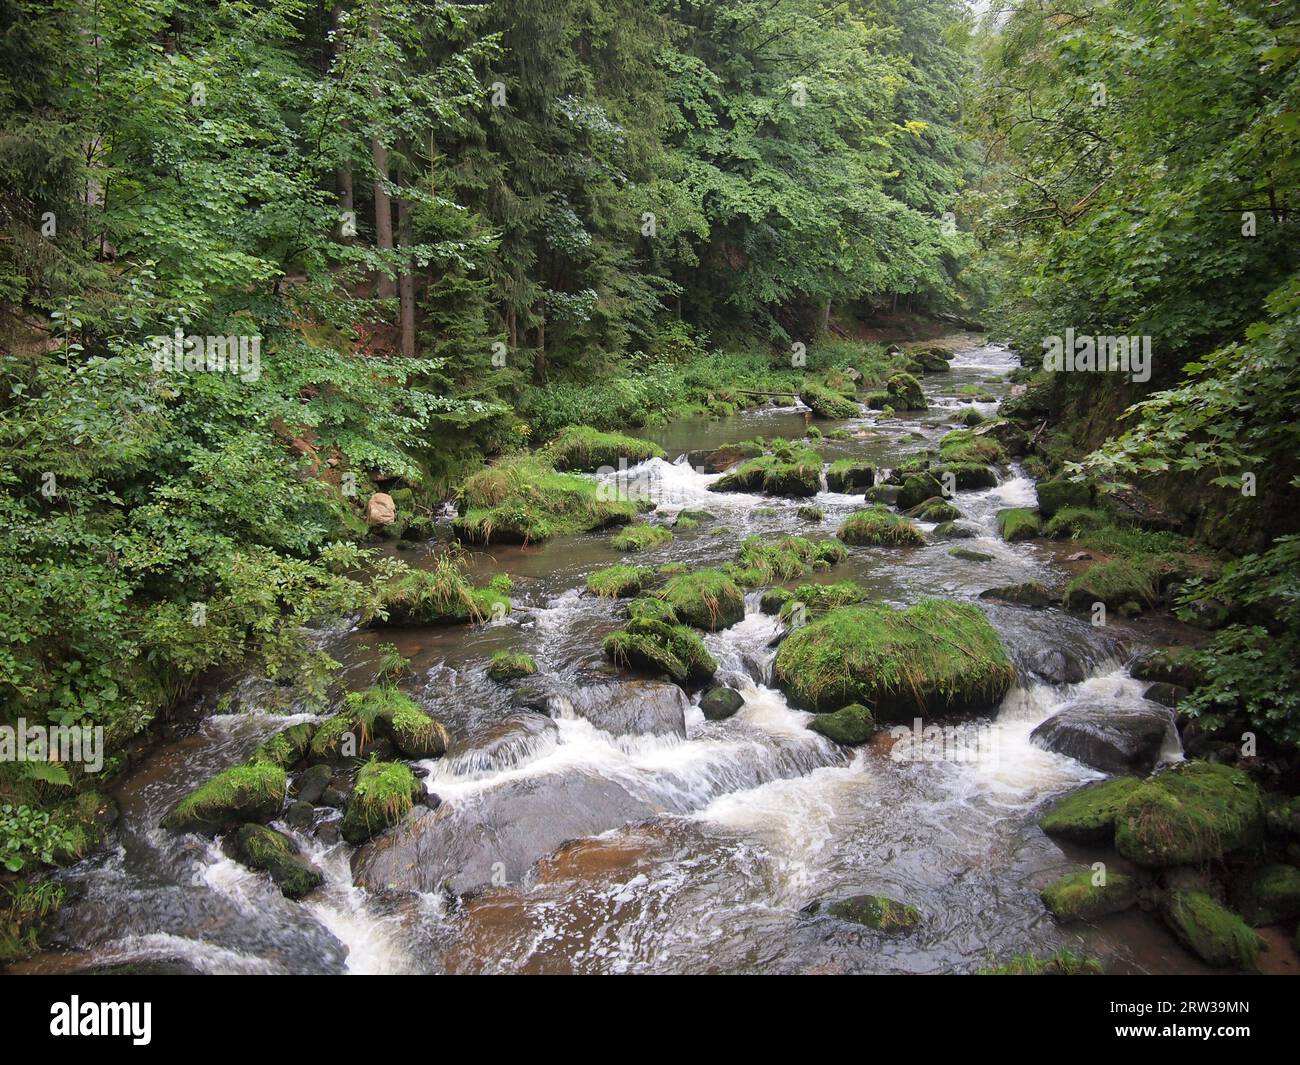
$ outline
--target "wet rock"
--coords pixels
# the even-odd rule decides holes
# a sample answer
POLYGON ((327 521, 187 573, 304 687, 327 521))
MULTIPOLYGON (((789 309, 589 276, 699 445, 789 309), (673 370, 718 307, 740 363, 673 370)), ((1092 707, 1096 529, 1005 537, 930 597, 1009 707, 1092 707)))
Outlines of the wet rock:
POLYGON ((826 473, 827 487, 831 492, 848 493, 863 491, 872 487, 875 479, 875 468, 867 463, 850 460, 839 460, 830 464, 826 473))
POLYGON ((994 556, 967 548, 957 547, 949 550, 948 554, 952 557, 962 560, 980 563, 994 561, 994 556))
POLYGON ((1027 656, 1025 666, 1031 673, 1052 684, 1073 684, 1080 683, 1087 678, 1087 666, 1072 649, 1052 647, 1036 649, 1027 656))
POLYGON ((723 720, 732 716, 744 705, 743 697, 735 690, 728 687, 720 686, 712 689, 703 696, 700 703, 700 709, 708 720, 723 720))
POLYGON ((931 473, 914 473, 904 477, 900 490, 896 498, 896 506, 906 509, 916 506, 933 497, 942 497, 944 487, 931 473))
POLYGON ((855 746, 867 742, 873 734, 875 726, 874 718, 870 710, 860 704, 854 703, 833 712, 815 715, 808 724, 809 728, 840 744, 855 746))
POLYGON ((1291 865, 1273 864, 1246 870, 1234 884, 1232 897, 1235 908, 1249 924, 1258 927, 1289 922, 1300 916, 1300 870, 1291 865))
POLYGON ((271 878, 285 896, 291 899, 300 899, 324 882, 321 872, 299 855, 297 846, 289 837, 260 825, 246 824, 224 838, 223 849, 230 857, 251 869, 270 873, 271 878))
POLYGON ((1136 657, 1129 663, 1129 673, 1136 679, 1174 684, 1190 691, 1199 686, 1201 679, 1200 671, 1189 659, 1190 650, 1169 650, 1149 651, 1136 657))
POLYGON ((766 615, 775 615, 779 613, 784 604, 794 597, 794 593, 788 589, 782 587, 770 588, 763 593, 760 602, 760 611, 766 615))
POLYGON ((741 461, 761 455, 764 451, 757 444, 747 443, 741 443, 724 446, 710 451, 693 451, 688 454, 688 461, 692 467, 706 474, 712 474, 724 472, 741 461))
POLYGON ((1224 908, 1207 893, 1199 891, 1182 891, 1169 894, 1162 909, 1163 916, 1179 940, 1190 950, 1209 965, 1253 969, 1261 944, 1259 937, 1241 918, 1224 908))
POLYGON ((1040 827, 1049 835, 1078 843, 1101 843, 1112 839, 1119 809, 1141 782, 1133 777, 1120 777, 1087 785, 1054 801, 1039 818, 1040 827))
POLYGON ((1091 561, 1093 560, 1093 555, 1085 551, 1079 551, 1067 556, 1066 561, 1070 562, 1091 561))
POLYGON ((1031 740, 1039 746, 1073 758, 1104 772, 1146 772, 1158 762, 1162 748, 1173 731, 1172 717, 1167 707, 1143 701, 1134 705, 1094 702, 1072 704, 1046 720, 1032 731, 1031 740))
POLYGON ((318 764, 305 770, 296 777, 293 784, 292 791, 298 798, 313 805, 319 802, 333 775, 333 771, 328 765, 318 764))
MULTIPOLYGON (((978 528, 967 523, 955 521, 942 522, 934 529, 933 534, 936 539, 969 539, 978 537, 981 533, 978 528)), ((985 559, 991 560, 994 556, 984 556, 985 559)))
POLYGON ((183 798, 162 821, 162 827, 173 831, 212 834, 241 823, 268 821, 280 812, 286 793, 286 776, 283 768, 267 763, 251 763, 231 768, 219 773, 183 798))
POLYGON ((879 503, 886 505, 892 505, 896 504, 903 489, 901 485, 887 484, 882 483, 868 488, 865 493, 866 502, 879 503))
POLYGON ((1143 698, 1171 708, 1176 708, 1181 700, 1189 694, 1187 689, 1178 685, 1163 682, 1159 682, 1149 686, 1143 694, 1143 698))
POLYGON ((574 690, 569 697, 574 713, 592 723, 595 727, 615 736, 645 734, 686 736, 685 716, 690 704, 682 689, 676 685, 648 679, 631 679, 626 681, 597 685, 574 690))
POLYGON ((818 901, 805 908, 805 912, 812 914, 824 914, 845 921, 866 926, 884 932, 908 932, 920 922, 921 916, 916 907, 881 896, 871 895, 859 895, 832 901, 818 901))
POLYGON ((941 497, 936 496, 923 501, 919 504, 906 510, 904 515, 910 518, 935 523, 942 523, 948 521, 954 521, 962 516, 960 511, 954 506, 941 497))
POLYGON ((1053 605, 1056 600, 1041 583, 1031 581, 1020 584, 1001 586, 985 590, 979 594, 979 599, 989 599, 1037 608, 1041 608, 1053 605))
POLYGON ((341 819, 335 818, 323 822, 316 827, 314 834, 324 845, 331 846, 341 841, 341 819))
POLYGON ((1132 877, 1123 874, 1106 872, 1100 873, 1085 869, 1062 877, 1042 891, 1041 896, 1049 911, 1060 921, 1073 920, 1094 921, 1102 917, 1125 910, 1136 903, 1138 895, 1138 884, 1132 877))
POLYGON ((1037 492, 1040 512, 1044 518, 1049 518, 1065 507, 1090 507, 1093 502, 1093 490, 1091 485, 1085 482, 1075 482, 1062 477, 1037 483, 1037 492))
POLYGON ((1195 865, 1216 860, 1226 854, 1255 845, 1261 837, 1264 817, 1263 804, 1257 787, 1245 772, 1228 766, 1204 762, 1186 762, 1170 768, 1141 783, 1126 799, 1116 818, 1115 844, 1121 855, 1139 865, 1150 868, 1195 865))
POLYGON ((392 497, 386 493, 377 492, 371 495, 367 503, 366 514, 367 524, 374 526, 385 526, 392 525, 397 519, 397 512, 396 505, 392 497))
POLYGON ((425 793, 423 785, 404 764, 391 762, 372 761, 362 766, 342 820, 341 831, 344 840, 356 846, 399 822, 410 812, 416 800, 422 798, 425 793))
POLYGON ((521 764, 538 754, 554 748, 558 737, 558 726, 551 718, 530 710, 514 712, 465 738, 455 741, 447 750, 441 764, 459 773, 496 772, 521 764))
POLYGON ((301 831, 309 829, 312 825, 314 820, 314 808, 312 803, 305 800, 300 799, 290 803, 285 813, 284 820, 290 827, 301 831))
POLYGON ((417 817, 367 844, 354 858, 355 883, 374 892, 389 889, 425 892, 448 890, 459 895, 497 883, 518 883, 537 860, 555 851, 561 844, 654 816, 657 810, 613 781, 578 770, 538 777, 522 777, 445 803, 437 810, 417 817))

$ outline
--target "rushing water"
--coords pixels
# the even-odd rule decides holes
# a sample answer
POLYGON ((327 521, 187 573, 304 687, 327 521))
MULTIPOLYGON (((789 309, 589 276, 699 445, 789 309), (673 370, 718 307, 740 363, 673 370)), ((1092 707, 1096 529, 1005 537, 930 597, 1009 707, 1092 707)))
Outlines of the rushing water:
MULTIPOLYGON (((303 903, 287 902, 267 879, 225 858, 217 843, 162 832, 157 821, 185 792, 295 718, 256 709, 266 687, 246 678, 239 713, 203 716, 192 734, 155 750, 115 791, 123 813, 110 847, 65 873, 70 900, 51 926, 49 950, 19 968, 31 971, 138 968, 183 972, 969 972, 1012 954, 1079 945, 1080 932, 1059 929, 1040 903, 1037 890, 1087 856, 1065 854, 1035 826, 1042 802, 1099 774, 1029 743, 1031 728, 1071 700, 1134 702, 1143 688, 1122 667, 1141 634, 1115 627, 1100 631, 1066 613, 981 603, 1016 661, 1021 679, 988 721, 970 724, 964 760, 897 761, 882 742, 852 752, 825 741, 769 682, 778 623, 758 612, 755 594, 744 622, 706 638, 724 681, 739 688, 746 703, 732 719, 710 723, 691 705, 683 736, 669 704, 634 729, 607 720, 613 672, 600 656, 600 638, 620 624, 620 605, 581 594, 587 573, 618 560, 602 533, 531 546, 474 551, 477 575, 504 570, 515 580, 515 614, 490 626, 376 631, 337 629, 318 635, 343 665, 346 686, 368 684, 378 644, 393 643, 412 660, 409 690, 463 742, 447 758, 426 764, 428 789, 442 800, 428 857, 431 880, 480 888, 465 895, 386 890, 382 863, 373 869, 328 832, 290 832, 327 877, 303 903), (868 891, 915 903, 924 919, 911 934, 892 937, 804 912, 813 900, 868 891), (550 720, 511 705, 511 689, 488 680, 484 666, 501 649, 526 651, 536 658, 549 699, 550 720), (1087 673, 1082 683, 1053 685, 1034 675, 1037 654, 1064 649, 1087 673)), ((692 468, 689 454, 754 437, 802 436, 806 413, 785 407, 714 421, 692 420, 650 433, 669 453, 623 474, 630 487, 650 493, 665 517, 686 506, 717 516, 637 560, 712 565, 731 558, 742 536, 773 531, 828 535, 863 497, 824 492, 808 502, 708 492, 717 475, 692 468), (804 502, 826 511, 820 528, 796 517, 804 502)), ((832 577, 858 579, 883 601, 903 606, 926 594, 969 598, 994 585, 1061 577, 1054 554, 1039 545, 1000 541, 993 520, 998 508, 1035 504, 1034 483, 1014 466, 992 490, 959 492, 956 502, 978 535, 959 542, 994 557, 979 563, 954 559, 945 540, 912 549, 856 548, 832 577)), ((1001 396, 1014 361, 1003 348, 969 342, 947 373, 926 376, 927 412, 885 418, 871 412, 843 424, 857 436, 818 444, 828 461, 852 455, 888 468, 950 430, 961 386, 975 383, 1001 396)), ((1085 948, 1121 971, 1192 971, 1199 967, 1152 920, 1131 913, 1085 934, 1085 948)), ((403 554, 419 566, 436 543, 403 554)))

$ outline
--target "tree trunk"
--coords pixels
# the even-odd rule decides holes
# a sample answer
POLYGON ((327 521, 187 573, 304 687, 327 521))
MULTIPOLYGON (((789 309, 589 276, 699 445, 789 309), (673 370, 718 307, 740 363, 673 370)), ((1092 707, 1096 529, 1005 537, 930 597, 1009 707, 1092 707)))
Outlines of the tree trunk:
POLYGON ((509 340, 509 345, 512 351, 518 349, 518 334, 517 313, 514 305, 507 305, 506 312, 506 323, 509 340))
POLYGON ((831 306, 831 301, 828 297, 821 308, 819 331, 822 335, 829 333, 830 328, 831 306))
MULTIPOLYGON (((355 203, 353 173, 351 165, 346 163, 336 168, 335 176, 340 214, 345 215, 353 224, 348 227, 341 226, 340 239, 346 243, 351 243, 355 230, 355 203)), ((340 5, 334 5, 331 9, 331 27, 334 32, 332 51, 333 57, 337 61, 343 53, 339 39, 342 9, 340 5)))
POLYGON ((413 358, 416 352, 415 316, 415 287, 414 264, 407 251, 411 244, 409 209, 405 196, 399 196, 397 205, 398 235, 402 254, 399 283, 401 350, 404 357, 413 358))
POLYGON ((535 384, 541 385, 546 383, 547 371, 545 340, 545 318, 541 313, 540 304, 535 309, 539 315, 539 322, 536 328, 537 343, 534 352, 534 370, 533 375, 535 384))
MULTIPOLYGON (((371 140, 372 162, 375 173, 374 184, 374 199, 376 246, 379 251, 392 251, 394 247, 392 214, 390 199, 385 184, 389 175, 389 151, 376 134, 371 140)), ((378 277, 375 294, 382 299, 392 299, 396 294, 396 282, 389 274, 381 272, 378 277)), ((379 15, 375 12, 371 18, 371 33, 377 37, 380 31, 379 15)), ((370 94, 372 100, 379 100, 382 96, 380 86, 376 83, 371 85, 370 94)))

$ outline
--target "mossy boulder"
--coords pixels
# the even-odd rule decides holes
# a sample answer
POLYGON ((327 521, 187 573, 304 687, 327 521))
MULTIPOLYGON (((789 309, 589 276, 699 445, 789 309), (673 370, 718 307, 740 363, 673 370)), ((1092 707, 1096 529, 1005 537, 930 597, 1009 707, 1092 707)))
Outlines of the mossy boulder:
POLYGON ((257 747, 249 761, 266 763, 287 769, 299 762, 307 755, 316 726, 308 721, 291 726, 279 732, 257 747))
POLYGON ((408 766, 394 762, 371 761, 362 766, 354 789, 347 805, 341 826, 342 837, 354 846, 359 845, 385 829, 400 822, 410 811, 416 801, 426 794, 423 784, 417 779, 408 766))
POLYGON ((872 928, 887 933, 897 933, 909 931, 921 921, 921 914, 916 907, 878 895, 859 895, 826 903, 816 904, 813 912, 823 912, 838 919, 872 928))
POLYGON ((1055 801, 1044 811, 1039 820, 1040 827, 1050 835, 1076 843, 1098 843, 1110 841, 1114 835, 1116 819, 1123 804, 1141 782, 1132 776, 1115 778, 1087 785, 1055 801))
POLYGON ((345 722, 357 739, 357 754, 361 753, 371 737, 385 735, 401 754, 414 760, 441 756, 451 742, 449 732, 445 725, 427 713, 416 701, 392 684, 385 683, 376 685, 362 692, 349 693, 340 714, 326 722, 322 730, 336 719, 345 722))
POLYGON ((841 420, 855 417, 861 412, 857 402, 823 386, 806 381, 799 394, 799 398, 812 412, 815 417, 826 419, 841 420))
POLYGON ((633 466, 652 458, 665 458, 665 453, 661 447, 649 441, 614 433, 600 431, 586 426, 572 426, 565 429, 542 450, 542 454, 560 471, 595 471, 603 467, 618 469, 624 466, 633 466))
POLYGON ((1132 877, 1117 873, 1099 874, 1088 868, 1063 876, 1041 892, 1041 896, 1049 911, 1059 920, 1081 920, 1090 922, 1131 907, 1138 899, 1138 883, 1132 877))
POLYGON ((669 542, 674 538, 672 532, 665 527, 646 524, 635 524, 625 528, 610 538, 610 546, 617 550, 629 552, 645 550, 669 542))
POLYGON ((773 452, 747 461, 709 486, 711 492, 750 492, 799 498, 813 497, 820 489, 823 462, 819 453, 805 446, 789 444, 782 441, 773 452))
POLYGON ((184 797, 162 820, 162 827, 173 831, 212 834, 241 823, 269 821, 279 813, 286 795, 287 779, 283 767, 266 762, 251 762, 221 771, 184 797))
POLYGON ((528 654, 499 651, 494 653, 487 668, 487 674, 493 681, 504 682, 519 679, 537 673, 537 667, 533 658, 528 654))
POLYGON ((1249 924, 1258 927, 1289 922, 1300 916, 1300 870, 1291 865, 1272 864, 1247 870, 1235 882, 1232 896, 1235 908, 1249 924))
POLYGON ((664 676, 676 683, 684 686, 703 683, 712 678, 717 668, 717 663, 697 633, 688 626, 644 618, 635 618, 624 628, 608 635, 602 645, 605 655, 617 666, 634 669, 656 676, 664 676))
POLYGON ((943 485, 929 471, 904 475, 895 500, 896 505, 904 510, 922 503, 931 498, 943 496, 943 485))
POLYGON ((1062 477, 1038 482, 1037 489, 1040 513, 1046 518, 1050 518, 1066 507, 1083 508, 1091 508, 1095 499, 1093 487, 1087 482, 1078 482, 1062 477))
POLYGON ((924 544, 924 537, 913 521, 878 505, 851 514, 844 519, 836 534, 845 543, 858 546, 869 545, 906 546, 924 544))
POLYGON ((645 620, 658 621, 672 625, 679 624, 676 614, 671 605, 659 599, 651 597, 639 597, 630 601, 626 607, 626 614, 629 620, 645 620))
POLYGON ((504 574, 495 575, 484 588, 475 588, 459 568, 452 565, 439 565, 433 570, 411 570, 386 586, 382 594, 382 608, 387 617, 372 617, 375 625, 408 626, 437 626, 451 624, 480 623, 510 614, 510 578, 504 574))
POLYGON ((942 463, 968 465, 1004 465, 1008 460, 1007 450, 994 435, 982 432, 982 427, 974 429, 962 429, 949 432, 939 443, 939 457, 942 463))
POLYGON ((1162 569, 1159 561, 1147 558, 1113 560, 1095 564, 1076 576, 1067 584, 1064 594, 1065 605, 1072 609, 1087 610, 1096 602, 1104 603, 1108 608, 1117 609, 1133 604, 1147 608, 1158 601, 1162 569))
POLYGON ((1015 680, 1014 669, 997 634, 981 611, 972 604, 927 598, 902 611, 882 604, 841 607, 791 633, 781 644, 774 665, 774 679, 795 706, 823 713, 857 701, 871 709, 878 722, 910 721, 916 715, 967 714, 993 708, 1015 680))
POLYGON ((1009 508, 997 512, 996 519, 1000 535, 1009 542, 1035 538, 1039 535, 1040 529, 1038 515, 1030 508, 1009 508))
POLYGON ((718 631, 742 621, 745 613, 744 598, 738 585, 720 570, 706 569, 672 578, 656 593, 657 597, 669 605, 680 623, 709 631, 718 631))
POLYGON ((949 550, 948 554, 952 557, 966 561, 981 563, 993 561, 995 556, 986 553, 963 547, 956 547, 949 550))
POLYGON ((980 593, 979 599, 989 599, 1037 608, 1041 608, 1054 605, 1055 597, 1040 582, 1030 581, 1017 584, 1000 586, 988 589, 980 593))
POLYGON ((923 501, 919 504, 906 510, 905 516, 909 518, 938 524, 947 521, 952 521, 962 517, 961 512, 945 499, 935 496, 923 501))
POLYGON ((945 462, 931 467, 930 473, 942 480, 947 474, 951 474, 952 482, 957 489, 966 490, 975 490, 995 487, 997 483, 997 475, 993 469, 986 465, 966 462, 945 462))
POLYGON ((875 469, 873 465, 853 459, 841 459, 831 463, 826 472, 827 487, 831 491, 841 493, 851 493, 866 490, 874 485, 875 469))
POLYGON ((707 720, 724 720, 734 715, 744 704, 743 697, 734 689, 722 686, 711 689, 705 693, 700 702, 700 708, 707 720))
POLYGON ((923 372, 929 373, 950 371, 950 366, 947 357, 932 349, 920 349, 913 349, 907 354, 921 367, 923 372))
POLYGON ((796 609, 802 608, 802 620, 819 617, 836 608, 863 602, 868 598, 868 591, 852 579, 828 584, 805 584, 798 587, 781 606, 779 613, 783 621, 789 620, 796 609))
POLYGON ((820 507, 808 505, 798 507, 797 516, 802 520, 814 523, 819 523, 823 521, 825 517, 825 511, 820 507))
POLYGON ((901 485, 882 483, 874 485, 866 490, 865 495, 866 502, 887 505, 892 505, 896 504, 903 489, 901 485))
POLYGON ((1239 917, 1225 908, 1205 891, 1190 890, 1173 892, 1166 899, 1162 908, 1163 916, 1177 937, 1185 946, 1209 965, 1221 967, 1233 967, 1249 970, 1254 968, 1261 943, 1257 933, 1239 917))
POLYGON ((300 899, 322 884, 324 879, 320 871, 300 855, 296 844, 289 837, 259 824, 244 824, 236 831, 228 834, 223 842, 223 848, 228 856, 253 870, 269 872, 272 880, 287 898, 300 899))
POLYGON ((589 575, 586 582, 587 591, 600 597, 613 598, 626 598, 640 595, 644 588, 655 579, 655 571, 648 567, 625 564, 620 564, 599 570, 589 575))
POLYGON ((1247 774, 1233 767, 1205 762, 1188 762, 1177 765, 1142 782, 1125 798, 1116 818, 1115 844, 1120 854, 1141 867, 1156 868, 1203 864, 1256 844, 1262 836, 1264 810, 1259 790, 1247 774))
POLYGON ((919 411, 926 410, 928 406, 919 381, 912 375, 906 372, 893 374, 887 381, 885 390, 887 398, 887 404, 896 410, 911 411, 919 411))
POLYGON ((831 740, 844 745, 855 746, 867 742, 874 733, 875 725, 874 717, 869 709, 860 704, 854 703, 833 712, 815 715, 808 723, 808 727, 831 740))
POLYGON ((1111 524, 1109 517, 1103 512, 1092 508, 1076 507, 1071 506, 1059 509, 1044 525, 1044 534, 1054 539, 1076 538, 1085 534, 1105 528, 1111 524))

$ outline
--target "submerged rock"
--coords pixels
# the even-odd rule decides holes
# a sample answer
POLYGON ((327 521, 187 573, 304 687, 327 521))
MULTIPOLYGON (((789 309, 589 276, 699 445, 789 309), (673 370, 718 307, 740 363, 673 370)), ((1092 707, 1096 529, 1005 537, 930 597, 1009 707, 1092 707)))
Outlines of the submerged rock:
POLYGON ((1110 773, 1133 772, 1145 773, 1157 764, 1164 745, 1173 735, 1173 721, 1169 709, 1159 704, 1143 701, 1134 705, 1127 705, 1104 702, 1072 703, 1037 726, 1031 734, 1031 740, 1039 746, 1076 759, 1094 768, 1110 773))
POLYGON ((881 896, 865 894, 827 902, 821 901, 812 904, 804 911, 813 914, 824 914, 845 921, 866 926, 884 932, 908 932, 920 922, 921 914, 916 907, 881 896))
POLYGON ((569 696, 573 711, 578 716, 590 721, 595 727, 615 736, 648 734, 657 735, 676 735, 684 738, 686 734, 685 715, 691 703, 678 685, 652 680, 632 679, 576 689, 569 696))
POLYGON ((990 599, 1037 608, 1041 608, 1053 605, 1056 599, 1041 583, 1030 581, 1019 584, 1000 586, 985 590, 979 594, 979 599, 990 599))
POLYGON ((733 716, 744 704, 744 699, 737 690, 727 687, 719 686, 705 693, 700 703, 700 708, 707 720, 722 720, 733 716))

